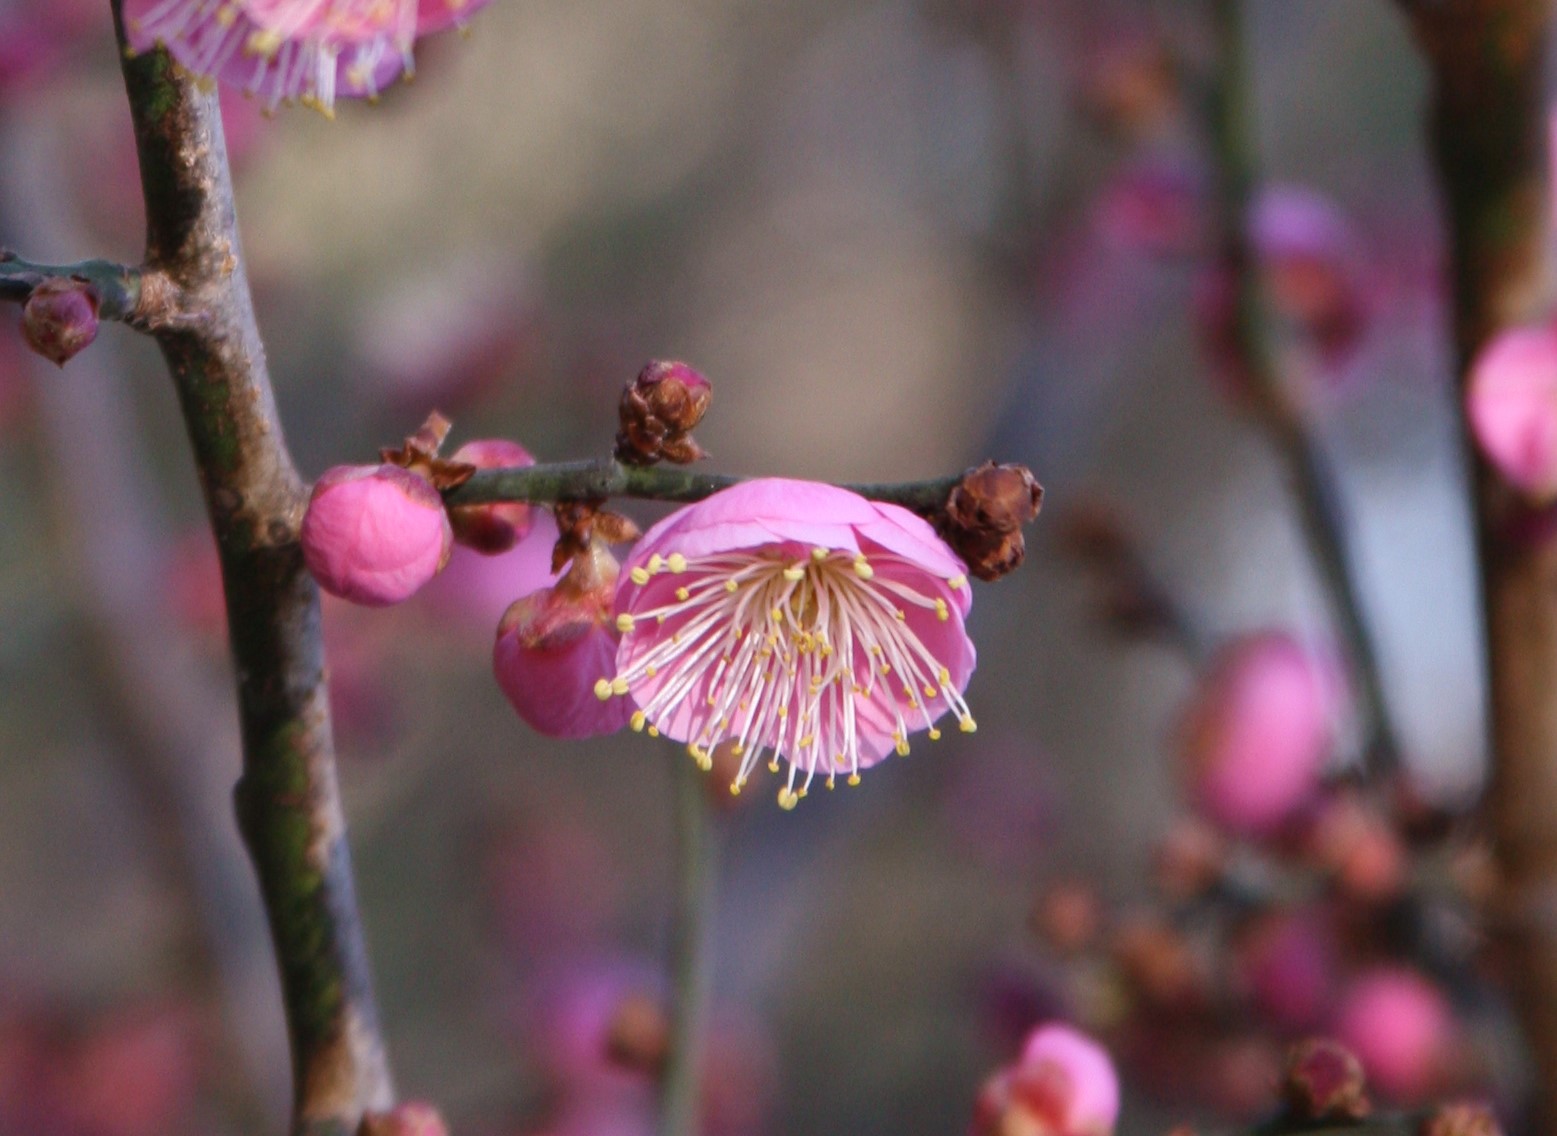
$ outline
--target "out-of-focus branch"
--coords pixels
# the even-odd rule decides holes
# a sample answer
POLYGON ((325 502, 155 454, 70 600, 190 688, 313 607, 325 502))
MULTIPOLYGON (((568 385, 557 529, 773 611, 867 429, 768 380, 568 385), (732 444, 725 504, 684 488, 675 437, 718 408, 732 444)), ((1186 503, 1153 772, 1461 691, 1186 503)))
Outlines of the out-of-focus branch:
POLYGON ((1251 383, 1254 410, 1286 465, 1305 537, 1332 605, 1362 703, 1368 735, 1364 756, 1375 771, 1387 771, 1398 763, 1398 740, 1384 692, 1377 653, 1357 587, 1347 522, 1341 507, 1335 474, 1283 383, 1270 335, 1258 264, 1249 239, 1248 215, 1256 180, 1252 135, 1247 118, 1249 96, 1239 0, 1211 0, 1217 50, 1207 101, 1213 152, 1212 170, 1217 200, 1217 241, 1221 267, 1235 285, 1234 345, 1251 383))
MULTIPOLYGON (((1403 6, 1433 79, 1428 129, 1448 226, 1456 369, 1463 383, 1477 350, 1499 329, 1549 315, 1552 297, 1549 252, 1551 185, 1545 70, 1552 31, 1552 0, 1440 0, 1403 6)), ((1536 1112, 1531 1131, 1551 1131, 1557 1124, 1557 587, 1557 534, 1511 523, 1525 507, 1483 460, 1472 456, 1488 669, 1491 763, 1489 826, 1501 876, 1491 922, 1535 1064, 1536 1112)))
MULTIPOLYGON (((244 271, 218 102, 160 50, 124 58, 123 70, 134 124, 147 212, 147 270, 162 274, 174 288, 181 314, 198 317, 165 325, 155 334, 176 386, 219 551, 236 674, 244 770, 236 791, 239 824, 258 874, 280 966, 294 1066, 294 1133, 298 1136, 354 1133, 364 1110, 390 1107, 394 1091, 379 1029, 356 902, 337 783, 321 642, 318 590, 303 563, 298 532, 307 495, 284 444, 244 271)), ((127 46, 121 0, 114 0, 114 14, 121 47, 127 46)))

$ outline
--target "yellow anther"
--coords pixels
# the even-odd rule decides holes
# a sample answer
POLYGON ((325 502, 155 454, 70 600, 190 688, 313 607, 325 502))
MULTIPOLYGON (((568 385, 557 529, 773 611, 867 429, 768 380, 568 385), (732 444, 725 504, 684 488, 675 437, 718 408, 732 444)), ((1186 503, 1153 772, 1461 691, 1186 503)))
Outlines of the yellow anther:
POLYGON ((815 739, 814 735, 807 735, 799 740, 798 746, 803 749, 808 748, 813 744, 815 739))
POLYGON ((951 589, 957 590, 967 585, 967 576, 959 574, 948 579, 947 583, 951 589))
POLYGON ((694 758, 701 762, 706 755, 705 751, 701 747, 698 743, 694 742, 687 745, 687 752, 694 758))
POLYGON ((931 727, 928 732, 928 736, 931 741, 937 741, 943 736, 939 728, 931 727))
MULTIPOLYGON (((782 607, 775 606, 771 611, 771 618, 775 621, 782 622, 784 614, 782 607)), ((770 635, 769 640, 771 643, 777 641, 770 635)))
POLYGON ((780 766, 779 762, 776 758, 769 761, 767 765, 767 768, 770 773, 777 774, 780 770, 780 766))
POLYGON ((899 608, 894 610, 894 619, 900 622, 906 621, 906 614, 903 609, 899 608))
POLYGON ((650 578, 650 573, 641 566, 635 566, 629 573, 631 579, 633 583, 641 586, 647 584, 650 578))
POLYGON ((712 693, 710 693, 706 700, 706 705, 713 708, 716 704, 716 696, 712 693))
POLYGON ((896 743, 895 751, 898 756, 908 756, 910 752, 910 747, 906 740, 901 740, 896 743))
POLYGON ((741 790, 741 786, 739 782, 732 782, 729 787, 730 794, 733 796, 739 796, 741 790))
POLYGON ((890 665, 884 663, 879 667, 879 672, 883 677, 891 674, 892 669, 890 665))
POLYGON ((628 613, 622 613, 617 616, 615 623, 619 632, 625 633, 632 632, 634 625, 634 617, 628 613))
POLYGON ((777 799, 779 806, 787 811, 793 810, 798 803, 799 798, 797 794, 788 788, 780 789, 777 799))
POLYGON ((648 570, 651 574, 658 573, 664 566, 664 560, 659 553, 653 553, 647 563, 648 570))
POLYGON ((787 718, 789 710, 788 705, 780 705, 777 709, 777 715, 781 720, 787 718))
POLYGON ((738 742, 732 747, 731 753, 735 756, 742 756, 745 752, 745 746, 738 742))
POLYGON ((829 550, 821 547, 814 547, 811 551, 811 557, 813 561, 820 562, 825 560, 829 555, 829 550))
POLYGON ((951 681, 951 676, 949 670, 944 666, 940 668, 939 676, 939 680, 942 685, 948 685, 951 681))
POLYGON ((642 732, 646 724, 646 714, 641 709, 633 713, 630 719, 630 727, 635 732, 642 732))
POLYGON ((783 574, 785 579, 792 582, 801 580, 804 577, 805 569, 801 566, 797 564, 785 568, 783 574))
POLYGON ((602 701, 607 701, 612 697, 613 691, 613 685, 611 680, 606 678, 600 678, 594 685, 594 692, 597 698, 602 701))
POLYGON ((648 725, 646 732, 648 736, 656 738, 660 736, 660 732, 657 727, 653 725, 648 725))
POLYGON ((949 618, 949 607, 943 599, 937 598, 935 601, 935 609, 938 620, 946 622, 949 618))
POLYGON ((618 676, 612 680, 610 685, 612 693, 619 696, 626 695, 629 691, 629 684, 627 679, 623 676, 618 676))
POLYGON ((855 572, 861 579, 868 580, 874 577, 874 570, 870 565, 864 555, 860 554, 854 558, 852 566, 855 572))
POLYGON ((847 780, 848 785, 853 786, 859 786, 861 779, 859 773, 852 773, 847 780))
POLYGON ((797 798, 802 799, 806 797, 808 793, 808 789, 802 787, 796 794, 797 798))
POLYGON ((677 588, 675 592, 676 599, 682 602, 686 602, 689 598, 690 594, 688 589, 684 586, 677 588))
POLYGON ((927 683, 924 687, 923 690, 925 697, 930 698, 936 697, 939 693, 936 687, 927 683))
POLYGON ((835 787, 835 777, 830 775, 825 782, 827 790, 833 790, 835 787))
POLYGON ((976 732, 977 725, 974 719, 969 717, 960 720, 960 730, 965 733, 971 733, 976 732))
POLYGON ((251 55, 269 58, 275 55, 284 42, 283 36, 278 32, 272 29, 262 29, 254 32, 247 39, 245 45, 245 51, 251 55))
POLYGON ((670 555, 667 560, 666 563, 672 573, 677 574, 683 573, 687 567, 687 561, 684 555, 678 552, 670 555))
POLYGON ((727 579, 724 583, 724 588, 728 594, 729 593, 734 594, 738 589, 738 583, 733 579, 727 579))
POLYGON ((652 679, 657 675, 658 671, 656 666, 650 664, 645 667, 645 676, 652 679))

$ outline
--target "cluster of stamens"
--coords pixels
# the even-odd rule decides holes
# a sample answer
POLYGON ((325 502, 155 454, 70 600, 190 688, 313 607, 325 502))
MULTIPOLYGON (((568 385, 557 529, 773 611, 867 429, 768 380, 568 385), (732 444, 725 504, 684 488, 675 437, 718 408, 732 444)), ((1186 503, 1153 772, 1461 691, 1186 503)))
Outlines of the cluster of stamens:
POLYGON ((247 95, 260 97, 269 111, 295 100, 331 116, 340 74, 351 92, 375 96, 386 64, 397 53, 405 76, 413 72, 412 50, 417 30, 418 0, 368 0, 342 5, 340 0, 296 0, 290 3, 264 5, 268 19, 257 19, 251 12, 257 6, 237 0, 164 0, 134 22, 137 34, 166 45, 182 41, 188 50, 179 57, 184 68, 198 75, 217 75, 239 56, 252 62, 253 72, 241 86, 247 95))
POLYGON ((771 751, 770 771, 779 772, 779 756, 789 760, 788 781, 779 794, 779 805, 792 809, 820 772, 831 789, 839 773, 857 785, 860 769, 882 754, 883 740, 900 756, 909 753, 909 733, 924 728, 933 741, 941 736, 934 719, 949 708, 965 733, 976 726, 947 666, 932 653, 911 625, 925 615, 944 622, 953 616, 945 595, 929 594, 903 581, 918 577, 944 586, 948 594, 968 586, 965 576, 926 577, 923 568, 890 552, 859 553, 818 547, 796 556, 787 545, 696 556, 654 554, 623 582, 628 610, 616 618, 624 639, 616 675, 599 679, 594 692, 602 699, 632 695, 638 706, 630 725, 657 737, 662 728, 688 741, 688 750, 705 770, 712 768, 712 748, 728 741, 741 762, 730 791, 739 794, 763 752, 771 751), (678 581, 672 589, 654 582, 664 573, 678 581), (878 571, 900 565, 912 571, 878 571))

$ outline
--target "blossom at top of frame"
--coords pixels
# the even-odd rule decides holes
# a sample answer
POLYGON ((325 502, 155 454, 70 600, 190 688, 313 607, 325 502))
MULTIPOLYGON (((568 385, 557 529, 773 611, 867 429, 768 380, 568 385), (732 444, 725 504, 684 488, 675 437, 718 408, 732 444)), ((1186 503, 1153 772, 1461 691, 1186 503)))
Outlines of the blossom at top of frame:
POLYGON ((594 690, 601 699, 630 698, 636 708, 630 724, 683 742, 706 771, 714 745, 731 740, 741 761, 731 790, 738 793, 764 750, 790 766, 778 803, 791 809, 819 773, 832 785, 840 773, 857 784, 859 771, 893 753, 908 754, 908 735, 921 729, 938 739, 937 719, 950 710, 966 733, 976 726, 962 695, 975 664, 975 650, 963 626, 971 602, 966 567, 919 516, 827 484, 772 478, 745 482, 678 511, 648 530, 627 561, 616 599, 616 625, 622 636, 613 674, 602 675, 594 690))
POLYGON ((414 70, 413 49, 416 38, 461 22, 489 0, 125 0, 125 16, 131 47, 140 52, 163 44, 181 65, 197 75, 219 79, 263 100, 268 108, 296 101, 331 114, 336 97, 373 97, 397 78, 414 70))

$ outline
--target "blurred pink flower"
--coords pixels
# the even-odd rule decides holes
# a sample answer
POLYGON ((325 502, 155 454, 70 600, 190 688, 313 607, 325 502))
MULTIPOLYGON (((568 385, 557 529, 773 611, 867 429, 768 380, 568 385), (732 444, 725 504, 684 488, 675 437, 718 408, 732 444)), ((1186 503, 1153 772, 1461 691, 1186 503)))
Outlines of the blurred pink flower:
POLYGON ((1116 1126, 1120 1104, 1118 1076, 1107 1052, 1093 1039, 1066 1024, 1048 1024, 1031 1033, 1018 1060, 986 1082, 976 1105, 973 1136, 992 1136, 1015 1132, 1046 1136, 1108 1136, 1116 1126))
POLYGON ((893 752, 908 753, 908 734, 921 728, 937 739, 936 720, 949 709, 966 732, 975 726, 962 693, 974 667, 975 651, 962 623, 971 603, 965 567, 922 519, 897 506, 876 503, 834 486, 784 479, 760 479, 741 484, 674 513, 649 530, 632 552, 615 606, 622 640, 614 668, 595 688, 602 699, 629 694, 637 707, 631 724, 683 741, 706 770, 713 746, 732 738, 743 761, 731 788, 738 791, 765 748, 791 765, 779 804, 792 808, 817 772, 857 781, 859 772, 893 752))
POLYGON ((609 673, 616 655, 618 636, 609 616, 620 567, 606 548, 597 545, 578 558, 555 586, 541 589, 514 601, 499 623, 492 661, 498 684, 522 719, 539 732, 554 737, 581 738, 613 733, 627 724, 631 709, 624 700, 597 698, 594 687, 599 674, 609 673))
POLYGON ((1557 329, 1547 326, 1513 328, 1503 331, 1486 344, 1474 359, 1466 395, 1466 411, 1473 436, 1482 454, 1513 487, 1541 502, 1557 496, 1557 329))
POLYGON ((426 478, 410 470, 387 464, 376 466, 335 466, 323 473, 314 486, 300 532, 306 564, 322 588, 333 595, 367 606, 385 606, 404 601, 431 580, 449 559, 454 540, 440 494, 426 478))
POLYGON ((1334 945, 1313 912, 1277 914, 1260 920, 1240 938, 1234 964, 1256 1010, 1283 1034, 1299 1034, 1316 1028, 1331 1005, 1337 980, 1334 945))
POLYGON ((1358 976, 1348 988, 1337 1011, 1335 1030, 1338 1039, 1358 1055, 1370 1081, 1380 1092, 1404 1104, 1419 1103, 1437 1090, 1450 1062, 1455 1032, 1453 1012, 1444 994, 1418 972, 1402 967, 1380 967, 1358 976))
POLYGON ((1232 832, 1244 835, 1267 835, 1293 816, 1312 796, 1330 752, 1339 698, 1335 673, 1288 634, 1267 631, 1239 639, 1219 652, 1186 714, 1182 729, 1181 747, 1191 796, 1208 819, 1232 832))
POLYGON ((460 21, 485 4, 484 0, 125 0, 125 16, 132 48, 141 52, 163 44, 183 66, 200 75, 214 77, 261 98, 272 109, 284 102, 299 101, 331 113, 336 97, 374 96, 395 79, 414 70, 412 54, 415 39, 460 21))

